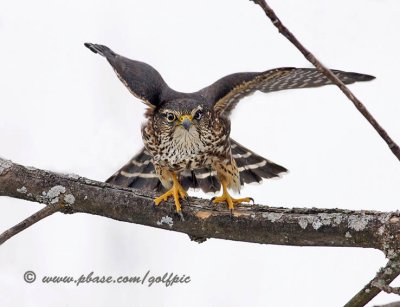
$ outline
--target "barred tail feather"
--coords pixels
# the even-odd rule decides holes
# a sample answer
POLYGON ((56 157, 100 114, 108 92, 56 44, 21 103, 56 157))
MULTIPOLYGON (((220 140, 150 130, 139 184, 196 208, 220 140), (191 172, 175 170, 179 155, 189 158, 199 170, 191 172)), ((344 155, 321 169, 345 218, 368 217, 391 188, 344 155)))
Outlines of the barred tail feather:
POLYGON ((191 171, 186 171, 182 172, 180 178, 182 186, 186 189, 191 188, 197 189, 200 188, 203 192, 207 193, 212 192, 212 193, 220 191, 221 185, 217 177, 217 173, 210 168, 202 168, 191 171))
MULTIPOLYGON (((138 154, 106 181, 107 183, 134 188, 161 192, 165 190, 160 181, 156 173, 149 153, 143 148, 138 154)), ((279 177, 281 173, 287 172, 287 169, 264 158, 258 155, 231 139, 232 155, 236 162, 240 176, 240 185, 256 182, 260 182, 265 178, 270 178, 279 177)), ((180 181, 182 185, 186 190, 190 188, 200 189, 206 193, 220 191, 221 185, 217 176, 217 172, 210 167, 193 170, 189 170, 183 171, 180 175, 180 181)))
MULTIPOLYGON (((238 143, 232 139, 230 139, 233 158, 235 159, 240 175, 240 182, 241 186, 248 183, 260 182, 264 179, 278 177, 283 173, 287 172, 287 169, 279 165, 256 154, 238 143)), ((205 192, 217 192, 221 189, 221 185, 218 179, 216 171, 215 171, 210 168, 202 168, 192 171, 188 171, 182 172, 181 177, 182 185, 186 188, 199 188, 205 192)))
POLYGON ((106 181, 108 183, 128 187, 139 189, 149 190, 156 191, 162 191, 163 187, 160 182, 158 176, 155 172, 154 166, 151 161, 151 156, 144 148, 136 155, 125 165, 106 181))
POLYGON ((233 158, 235 159, 239 172, 241 185, 244 185, 246 183, 261 182, 263 178, 270 178, 279 177, 281 173, 287 172, 286 168, 277 164, 258 155, 231 139, 231 145, 233 158))

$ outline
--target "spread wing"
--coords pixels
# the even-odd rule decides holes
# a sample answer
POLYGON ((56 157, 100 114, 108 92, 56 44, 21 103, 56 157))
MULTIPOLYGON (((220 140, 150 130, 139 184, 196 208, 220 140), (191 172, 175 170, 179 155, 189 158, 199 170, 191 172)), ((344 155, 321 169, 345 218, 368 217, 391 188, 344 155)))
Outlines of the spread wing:
MULTIPOLYGON (((214 105, 214 110, 219 114, 229 115, 236 105, 242 98, 251 94, 258 90, 264 93, 289 89, 316 87, 327 85, 332 83, 329 79, 316 69, 308 68, 278 68, 259 73, 250 72, 246 73, 237 73, 226 76, 220 79, 211 85, 198 92, 214 105)), ((350 72, 346 72, 338 70, 331 70, 340 80, 346 84, 350 84, 359 81, 368 81, 376 78, 369 75, 350 72)))
POLYGON ((158 71, 148 64, 126 58, 114 52, 108 47, 101 45, 89 43, 83 44, 92 51, 101 55, 104 56, 111 65, 118 77, 133 95, 142 100, 147 105, 152 108, 157 106, 171 95, 177 93, 171 89, 162 78, 158 71))

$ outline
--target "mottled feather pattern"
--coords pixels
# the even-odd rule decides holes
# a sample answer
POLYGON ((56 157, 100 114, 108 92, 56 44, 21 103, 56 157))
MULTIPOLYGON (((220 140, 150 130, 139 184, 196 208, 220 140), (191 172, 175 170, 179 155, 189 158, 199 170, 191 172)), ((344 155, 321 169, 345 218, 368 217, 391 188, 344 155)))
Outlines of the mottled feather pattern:
MULTIPOLYGON (((235 107, 238 102, 244 97, 252 94, 258 90, 265 93, 283 90, 317 87, 333 84, 328 78, 316 69, 308 68, 278 68, 259 73, 245 73, 230 75, 221 79, 212 85, 211 87, 215 86, 220 87, 224 82, 226 78, 230 81, 232 75, 237 83, 233 88, 228 88, 226 95, 221 95, 215 104, 215 109, 222 114, 223 112, 227 117, 235 107)), ((331 70, 344 84, 350 84, 359 81, 368 81, 374 79, 373 76, 362 74, 337 70, 331 70)), ((213 90, 205 89, 205 93, 209 92, 213 93, 213 90)))
MULTIPOLYGON (((109 183, 129 187, 148 190, 161 191, 165 190, 159 181, 152 162, 152 158, 145 148, 144 148, 124 166, 110 178, 106 181, 109 183)), ((261 182, 263 178, 269 178, 278 177, 283 173, 287 172, 287 169, 268 160, 258 155, 231 139, 230 139, 232 155, 236 162, 239 172, 241 186, 248 183, 261 182)), ((193 170, 185 170, 180 173, 180 178, 182 186, 186 189, 190 188, 199 189, 205 192, 216 192, 220 190, 221 186, 217 176, 217 172, 209 166, 193 170)))
MULTIPOLYGON (((96 44, 84 43, 90 50, 105 57, 114 70, 118 77, 133 95, 140 99, 149 107, 145 115, 146 121, 142 128, 142 136, 145 147, 112 177, 107 182, 128 187, 160 191, 170 187, 173 180, 175 185, 177 177, 185 190, 189 188, 199 188, 206 192, 215 192, 221 189, 221 181, 227 187, 237 191, 244 183, 260 182, 264 178, 274 178, 287 171, 284 167, 276 164, 256 154, 230 138, 230 114, 240 100, 256 91, 269 92, 291 89, 315 87, 331 84, 330 80, 317 70, 312 68, 297 68, 289 67, 272 69, 262 72, 246 72, 227 75, 199 91, 192 93, 177 92, 169 87, 158 71, 148 64, 123 57, 105 46, 96 44)), ((345 84, 375 79, 373 76, 337 70, 331 70, 345 84)))
POLYGON ((273 82, 277 79, 285 80, 285 76, 289 74, 290 70, 284 68, 282 69, 278 69, 270 70, 264 73, 260 74, 256 73, 248 79, 247 78, 242 82, 237 85, 232 89, 224 96, 216 102, 214 108, 217 113, 222 114, 229 115, 229 114, 240 100, 244 97, 252 94, 258 90, 263 90, 271 82, 273 82))

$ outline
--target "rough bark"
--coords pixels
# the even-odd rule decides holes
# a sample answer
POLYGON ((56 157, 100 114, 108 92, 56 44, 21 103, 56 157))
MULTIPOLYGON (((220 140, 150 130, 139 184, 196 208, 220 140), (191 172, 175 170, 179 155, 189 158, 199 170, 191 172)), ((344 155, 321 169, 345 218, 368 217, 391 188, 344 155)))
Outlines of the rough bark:
POLYGON ((333 246, 375 248, 383 251, 388 255, 397 253, 400 243, 400 212, 356 211, 337 209, 278 208, 259 205, 239 205, 232 215, 224 206, 210 204, 209 200, 192 198, 183 206, 184 222, 175 212, 173 202, 168 202, 156 207, 153 202, 154 194, 150 192, 128 189, 94 181, 74 175, 65 175, 23 166, 0 159, 0 196, 7 196, 42 203, 53 206, 58 203, 62 204, 61 211, 68 213, 88 213, 128 222, 185 233, 197 238, 216 238, 257 243, 300 246, 333 246))
POLYGON ((153 202, 155 195, 149 192, 123 188, 91 180, 72 174, 59 174, 20 165, 0 158, 0 196, 7 196, 45 204, 45 207, 15 226, 0 235, 0 244, 33 224, 57 211, 68 213, 85 213, 99 215, 117 220, 180 232, 188 234, 193 240, 201 242, 208 238, 216 238, 256 243, 299 246, 330 246, 376 248, 385 253, 389 261, 366 286, 349 301, 345 306, 364 306, 381 291, 398 290, 388 285, 400 274, 399 250, 400 246, 400 212, 356 211, 339 209, 293 208, 271 207, 260 205, 238 205, 233 214, 226 207, 212 205, 208 199, 190 198, 183 208, 184 220, 175 213, 175 206, 171 201, 156 207, 153 202))

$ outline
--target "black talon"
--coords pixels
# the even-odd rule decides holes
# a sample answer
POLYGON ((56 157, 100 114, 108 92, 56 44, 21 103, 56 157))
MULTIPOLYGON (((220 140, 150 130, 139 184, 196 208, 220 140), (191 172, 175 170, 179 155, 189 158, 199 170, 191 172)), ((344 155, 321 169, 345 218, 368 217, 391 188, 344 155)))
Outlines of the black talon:
POLYGON ((188 234, 190 235, 188 235, 190 239, 190 240, 196 242, 200 244, 201 243, 205 242, 207 239, 207 237, 200 237, 188 234))
POLYGON ((179 216, 181 220, 181 221, 185 221, 184 217, 181 210, 176 212, 179 216))
POLYGON ((182 198, 183 201, 187 203, 186 204, 190 205, 190 202, 187 196, 186 198, 182 198))
POLYGON ((254 206, 255 202, 254 199, 250 197, 250 200, 254 206))

